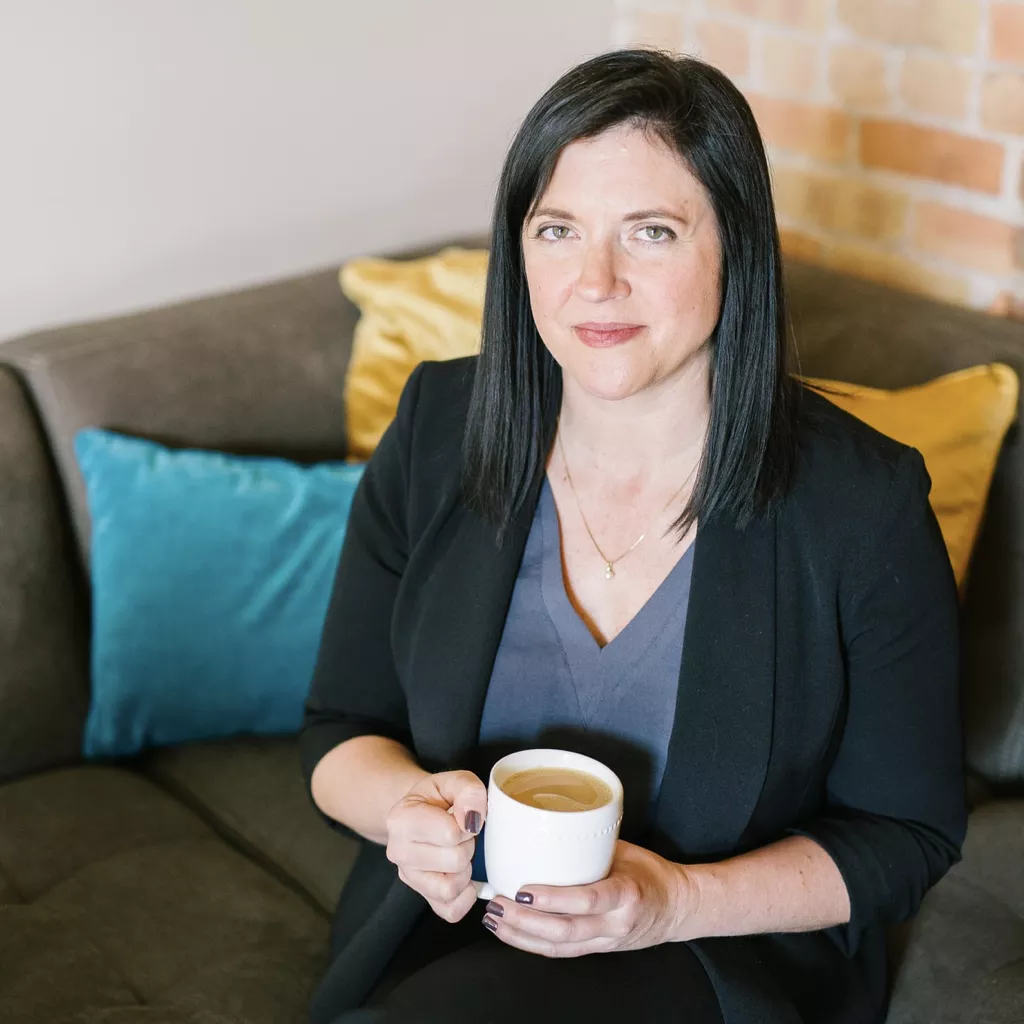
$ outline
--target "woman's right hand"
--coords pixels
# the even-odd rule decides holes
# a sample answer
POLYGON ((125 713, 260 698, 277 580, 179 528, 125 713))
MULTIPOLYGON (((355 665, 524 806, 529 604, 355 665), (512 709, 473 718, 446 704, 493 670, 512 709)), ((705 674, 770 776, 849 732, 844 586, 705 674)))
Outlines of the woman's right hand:
POLYGON ((476 839, 486 817, 487 791, 480 779, 470 771, 452 771, 424 776, 391 809, 386 820, 387 835, 386 857, 398 867, 399 879, 426 899, 435 914, 451 923, 461 920, 476 902, 476 891, 470 879, 476 839))

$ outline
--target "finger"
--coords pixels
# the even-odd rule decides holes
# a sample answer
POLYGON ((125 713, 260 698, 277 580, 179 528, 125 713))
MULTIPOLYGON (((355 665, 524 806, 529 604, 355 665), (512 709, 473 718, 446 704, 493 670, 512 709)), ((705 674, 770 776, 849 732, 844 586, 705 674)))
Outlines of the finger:
POLYGON ((491 922, 487 926, 499 940, 510 946, 532 953, 550 958, 566 958, 611 951, 616 947, 616 940, 602 936, 579 941, 561 942, 555 941, 518 929, 502 919, 497 919, 488 914, 484 918, 484 922, 491 922))
POLYGON ((517 932, 539 939, 560 944, 584 942, 603 937, 612 938, 620 935, 623 927, 617 916, 613 918, 603 915, 583 915, 559 914, 539 911, 515 904, 502 897, 498 897, 486 904, 485 912, 517 932))
POLYGON ((398 876, 403 882, 430 901, 441 903, 451 903, 460 897, 467 887, 476 892, 471 883, 471 868, 456 874, 449 874, 421 871, 399 867, 398 876))
POLYGON ((583 915, 600 915, 609 913, 629 901, 628 889, 633 883, 621 876, 612 875, 598 882, 576 886, 558 886, 524 885, 516 895, 516 904, 530 906, 535 910, 549 913, 583 915))
POLYGON ((420 796, 411 795, 402 799, 389 813, 387 823, 389 840, 421 842, 439 846, 456 846, 467 839, 466 834, 456 823, 446 809, 428 802, 420 796))
POLYGON ((474 835, 478 834, 486 818, 487 806, 487 793, 486 786, 474 773, 467 771, 454 771, 436 774, 433 779, 441 795, 450 803, 452 816, 459 826, 467 833, 474 835))
POLYGON ((466 916, 474 907, 478 899, 475 887, 470 883, 455 900, 449 903, 440 903, 433 901, 427 901, 435 914, 450 923, 456 923, 466 916))
POLYGON ((431 872, 452 873, 461 872, 471 864, 475 849, 476 839, 472 836, 466 836, 458 846, 440 846, 428 843, 408 841, 395 844, 394 850, 396 862, 405 868, 431 872))

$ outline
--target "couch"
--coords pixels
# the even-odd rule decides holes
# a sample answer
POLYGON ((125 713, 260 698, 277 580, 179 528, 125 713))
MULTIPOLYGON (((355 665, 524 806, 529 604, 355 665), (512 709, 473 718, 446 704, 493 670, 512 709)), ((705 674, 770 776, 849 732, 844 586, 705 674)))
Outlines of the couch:
MULTIPOLYGON (((313 461, 345 455, 343 383, 357 312, 340 292, 333 268, 289 280, 115 319, 48 330, 0 343, 0 1021, 22 1024, 287 1024, 303 1022, 310 990, 325 968, 330 913, 355 855, 355 843, 326 827, 312 806, 301 778, 294 737, 239 737, 149 751, 133 759, 84 763, 79 748, 89 693, 88 513, 70 445, 79 427, 102 426, 174 444, 313 461)), ((894 933, 892 1024, 1024 1022, 1024 472, 1024 448, 1015 427, 1002 451, 964 602, 964 702, 974 807, 963 861, 929 894, 916 920, 894 933)), ((802 373, 885 387, 913 384, 974 363, 1002 360, 1024 375, 1024 329, 1016 325, 791 261, 787 270, 802 373)))

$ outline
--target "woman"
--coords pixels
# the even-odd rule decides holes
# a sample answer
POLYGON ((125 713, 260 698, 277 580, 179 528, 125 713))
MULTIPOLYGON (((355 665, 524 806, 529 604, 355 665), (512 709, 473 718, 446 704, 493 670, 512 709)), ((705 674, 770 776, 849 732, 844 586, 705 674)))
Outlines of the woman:
POLYGON ((480 357, 419 366, 405 388, 397 416, 370 462, 354 502, 300 744, 314 802, 332 824, 367 839, 340 900, 332 935, 333 964, 313 1000, 312 1021, 660 1020, 864 1024, 885 1019, 885 925, 912 916, 925 892, 957 860, 965 828, 957 686, 957 601, 952 572, 928 499, 930 483, 919 453, 872 431, 790 377, 782 270, 766 158, 746 100, 709 65, 645 50, 603 54, 566 73, 531 110, 508 153, 496 201, 480 357), (478 908, 471 879, 491 763, 510 749, 552 745, 590 753, 618 771, 628 797, 612 874, 594 886, 526 889, 478 908))

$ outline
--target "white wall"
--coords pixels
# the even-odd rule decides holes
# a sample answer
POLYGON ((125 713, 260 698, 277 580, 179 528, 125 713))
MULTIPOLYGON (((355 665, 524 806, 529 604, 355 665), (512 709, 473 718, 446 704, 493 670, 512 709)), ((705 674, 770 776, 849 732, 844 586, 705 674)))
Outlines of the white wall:
POLYGON ((518 122, 551 81, 575 62, 608 48, 614 0, 139 0, 0 0, 0 339, 36 327, 140 308, 328 265, 360 252, 385 250, 486 226, 500 162, 518 122))

